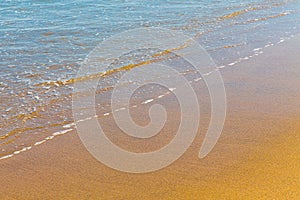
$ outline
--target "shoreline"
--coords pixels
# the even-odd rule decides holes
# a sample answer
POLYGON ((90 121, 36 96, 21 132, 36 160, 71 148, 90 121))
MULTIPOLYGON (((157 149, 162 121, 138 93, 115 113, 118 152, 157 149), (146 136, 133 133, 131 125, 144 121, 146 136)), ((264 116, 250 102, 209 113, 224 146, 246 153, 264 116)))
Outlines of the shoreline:
MULTIPOLYGON (((55 137, 66 133, 70 131, 72 127, 75 128, 75 122, 69 122, 65 121, 62 123, 53 124, 54 127, 61 125, 64 129, 60 130, 54 129, 52 134, 48 135, 45 137, 40 137, 39 140, 35 142, 30 145, 26 145, 22 148, 8 154, 2 155, 0 152, 0 160, 6 159, 18 154, 32 149, 32 147, 42 144, 47 141, 51 140, 55 137)), ((291 39, 295 36, 293 34, 289 37, 284 39, 280 39, 278 42, 266 44, 265 46, 260 48, 256 48, 252 50, 253 54, 240 58, 227 64, 223 65, 217 67, 218 70, 223 70, 229 67, 234 67, 234 65, 245 62, 246 61, 262 54, 264 49, 275 46, 291 39)), ((170 94, 170 92, 163 93, 164 94, 147 99, 142 102, 140 102, 135 105, 131 106, 133 108, 142 104, 147 104, 153 101, 160 100, 160 98, 164 98, 170 94)), ((39 129, 38 127, 28 127, 30 128, 18 129, 14 130, 0 137, 0 139, 4 139, 15 134, 19 131, 23 132, 23 131, 39 129)), ((112 111, 107 111, 92 117, 97 118, 106 117, 112 114, 112 111)), ((202 76, 199 78, 197 77, 192 80, 193 84, 203 80, 202 76)), ((124 107, 121 107, 114 111, 125 109, 124 107)), ((89 120, 92 118, 90 117, 82 120, 83 121, 89 120)), ((209 76, 211 72, 202 75, 205 76, 209 76)), ((171 91, 177 88, 171 88, 170 91, 171 91)), ((32 117, 28 115, 29 119, 32 117)), ((41 128, 47 128, 42 126, 41 126, 41 128)), ((28 116, 25 116, 24 120, 28 116)), ((8 141, 3 141, 5 143, 8 141)), ((202 98, 201 96, 198 98, 202 98)), ((13 138, 12 142, 14 142, 13 138)), ((104 97, 109 98, 110 97, 104 97)), ((191 72, 186 72, 189 73, 191 72)), ((51 128, 51 123, 50 126, 51 128)))
MULTIPOLYGON (((183 199, 189 198, 193 199, 226 198, 276 198, 289 196, 292 197, 300 197, 296 187, 300 181, 300 172, 297 168, 297 162, 300 156, 299 147, 299 134, 300 126, 299 122, 300 114, 297 110, 299 104, 300 92, 298 92, 300 68, 299 51, 300 38, 299 35, 291 39, 266 49, 264 53, 258 55, 253 59, 233 64, 221 71, 225 84, 228 96, 228 113, 223 133, 217 145, 206 158, 199 160, 197 156, 203 137, 202 129, 188 150, 180 159, 170 166, 157 172, 138 175, 121 173, 107 167, 94 159, 84 148, 75 132, 61 136, 32 150, 14 157, 0 161, 0 180, 6 184, 0 190, 0 199, 59 199, 94 199, 98 198, 107 199, 172 199, 176 198, 183 199), (264 196, 258 196, 268 187, 272 190, 264 192, 264 196), (281 174, 277 176, 278 169, 282 169, 281 174), (266 163, 276 163, 276 165, 266 165, 266 163)), ((109 128, 112 126, 110 117, 103 120, 109 128)), ((204 124, 207 123, 209 115, 204 112, 204 124)), ((170 131, 177 122, 172 122, 166 132, 170 131)), ((203 83, 197 87, 204 87, 203 83)), ((110 134, 115 133, 112 128, 110 134)))

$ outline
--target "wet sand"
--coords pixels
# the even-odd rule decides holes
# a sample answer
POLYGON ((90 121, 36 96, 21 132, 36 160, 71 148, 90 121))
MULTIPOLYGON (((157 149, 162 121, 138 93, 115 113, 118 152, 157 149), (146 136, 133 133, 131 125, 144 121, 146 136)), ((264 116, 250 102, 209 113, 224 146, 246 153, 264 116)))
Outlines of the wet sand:
MULTIPOLYGON (((213 150, 206 158, 199 160, 197 156, 202 142, 209 116, 206 106, 208 99, 207 95, 197 94, 202 98, 203 116, 200 124, 202 128, 189 149, 180 159, 167 168, 152 173, 142 174, 129 174, 116 171, 107 167, 94 159, 83 146, 75 130, 34 148, 27 152, 0 161, 0 180, 2 184, 0 188, 0 199, 300 199, 300 193, 300 109, 300 78, 300 35, 287 41, 265 49, 263 54, 221 70, 226 87, 228 103, 228 111, 224 130, 218 143, 213 150)), ((178 113, 171 110, 173 119, 163 133, 168 138, 178 121, 178 113)), ((111 117, 100 119, 112 135, 118 132, 114 127, 111 117)), ((124 137, 123 146, 130 148, 130 143, 124 137)), ((204 90, 204 82, 195 87, 204 90)))

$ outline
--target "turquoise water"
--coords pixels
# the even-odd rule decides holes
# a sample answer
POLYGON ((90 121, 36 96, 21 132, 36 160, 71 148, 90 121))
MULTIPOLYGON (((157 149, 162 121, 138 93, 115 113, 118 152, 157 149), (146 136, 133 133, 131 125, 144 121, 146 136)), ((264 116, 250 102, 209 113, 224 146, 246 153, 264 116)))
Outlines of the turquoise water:
POLYGON ((300 32, 300 1, 259 0, 255 1, 243 1, 239 0, 223 1, 214 0, 170 1, 86 1, 76 0, 67 2, 57 1, 19 0, 21 1, 0 1, 0 8, 0 120, 0 137, 2 153, 4 155, 29 143, 53 128, 60 129, 63 123, 72 121, 70 108, 72 85, 60 83, 74 78, 80 63, 97 44, 109 37, 123 31, 141 27, 162 27, 177 30, 196 39, 209 53, 218 65, 224 65, 251 54, 253 49, 275 43, 300 32))

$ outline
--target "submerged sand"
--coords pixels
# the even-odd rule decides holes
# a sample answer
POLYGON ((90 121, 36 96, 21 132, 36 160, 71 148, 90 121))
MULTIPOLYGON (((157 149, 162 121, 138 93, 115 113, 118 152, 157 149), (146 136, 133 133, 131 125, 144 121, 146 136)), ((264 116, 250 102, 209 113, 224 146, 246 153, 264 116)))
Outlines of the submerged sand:
MULTIPOLYGON (((205 128, 201 129, 193 144, 189 149, 177 162, 166 168, 153 173, 141 174, 129 174, 116 171, 107 167, 94 159, 83 146, 78 136, 74 131, 56 138, 51 141, 11 158, 0 161, 0 179, 1 183, 0 192, 0 199, 300 199, 300 112, 299 108, 300 96, 300 58, 300 35, 287 41, 265 49, 263 54, 237 64, 229 68, 225 68, 221 71, 227 92, 228 104, 228 111, 224 130, 218 143, 213 150, 206 158, 199 160, 197 156, 202 141, 205 128)), ((117 132, 112 125, 112 118, 107 118, 102 121, 107 127, 111 127, 110 134, 117 132)), ((170 122, 170 128, 164 130, 167 134, 172 131, 172 127, 176 127, 176 111, 173 116, 175 120, 170 122)), ((207 123, 209 115, 204 108, 203 124, 207 123)), ((124 147, 129 144, 125 140, 124 147)), ((205 102, 208 97, 203 97, 205 102)), ((198 88, 204 88, 200 84, 198 88)))

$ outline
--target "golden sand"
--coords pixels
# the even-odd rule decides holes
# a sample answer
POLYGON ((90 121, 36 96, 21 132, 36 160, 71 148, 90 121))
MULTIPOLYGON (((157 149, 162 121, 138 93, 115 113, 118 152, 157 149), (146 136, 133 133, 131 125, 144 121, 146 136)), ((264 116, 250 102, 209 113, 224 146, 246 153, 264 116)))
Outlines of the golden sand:
MULTIPOLYGON (((176 189, 177 192, 182 193, 182 197, 186 197, 188 199, 300 199, 300 131, 297 132, 287 133, 277 138, 273 138, 274 141, 258 148, 246 159, 232 169, 230 168, 225 170, 212 180, 208 177, 206 181, 207 186, 195 188, 188 185, 179 185, 176 189)), ((173 199, 177 198, 175 193, 168 199, 173 199)))

